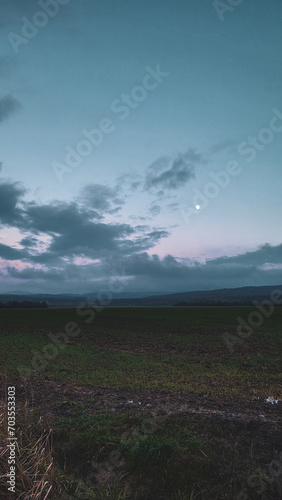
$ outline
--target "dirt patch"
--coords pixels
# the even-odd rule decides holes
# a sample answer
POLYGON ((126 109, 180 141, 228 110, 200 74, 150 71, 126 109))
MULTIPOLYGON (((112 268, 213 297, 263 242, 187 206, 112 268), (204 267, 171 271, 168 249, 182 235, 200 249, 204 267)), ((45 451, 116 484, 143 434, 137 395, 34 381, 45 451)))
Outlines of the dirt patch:
POLYGON ((212 416, 232 421, 253 422, 264 422, 276 426, 281 425, 281 400, 276 404, 267 403, 264 399, 254 398, 250 401, 225 396, 217 397, 212 397, 205 394, 193 394, 173 393, 165 390, 157 391, 134 390, 129 389, 95 388, 88 386, 78 386, 46 380, 34 380, 19 384, 15 381, 18 402, 27 401, 29 406, 34 409, 47 411, 49 415, 69 415, 72 409, 59 407, 59 403, 68 402, 80 404, 84 406, 86 414, 91 415, 106 413, 125 413, 151 415, 151 416, 197 414, 212 416))

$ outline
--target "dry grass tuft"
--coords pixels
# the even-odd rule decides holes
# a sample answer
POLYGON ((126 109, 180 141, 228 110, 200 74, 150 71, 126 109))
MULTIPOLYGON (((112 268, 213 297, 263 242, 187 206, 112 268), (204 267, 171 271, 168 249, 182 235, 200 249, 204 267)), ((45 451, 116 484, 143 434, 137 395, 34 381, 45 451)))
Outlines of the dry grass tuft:
MULTIPOLYGON (((15 493, 8 491, 8 474, 10 466, 8 463, 10 452, 7 439, 8 435, 8 416, 7 401, 4 401, 0 406, 0 499, 8 499, 43 500, 54 498, 54 471, 52 451, 52 430, 41 430, 39 436, 31 432, 34 427, 30 421, 30 417, 27 410, 27 404, 20 408, 17 404, 16 421, 16 451, 15 462, 16 480, 15 493)), ((5 377, 2 376, 4 394, 7 394, 7 385, 5 377)))

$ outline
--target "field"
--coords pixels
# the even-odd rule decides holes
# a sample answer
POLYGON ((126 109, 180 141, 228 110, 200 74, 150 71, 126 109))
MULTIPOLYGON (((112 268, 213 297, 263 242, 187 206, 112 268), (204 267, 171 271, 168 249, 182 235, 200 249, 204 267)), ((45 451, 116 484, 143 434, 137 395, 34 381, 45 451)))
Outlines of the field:
MULTIPOLYGON (((282 364, 281 334, 282 308, 278 308, 255 325, 254 307, 107 308, 95 312, 86 308, 79 309, 0 309, 1 333, 0 338, 2 385, 2 402, 6 402, 7 386, 16 386, 16 426, 19 446, 18 469, 22 471, 17 486, 17 498, 35 498, 82 499, 156 499, 187 500, 196 499, 277 500, 282 498, 281 368, 282 364), (42 457, 33 482, 28 479, 27 466, 35 455, 42 457), (238 317, 245 321, 241 336, 238 336, 238 317), (41 485, 41 493, 35 492, 34 483, 41 485)), ((7 434, 5 409, 2 403, 2 442, 7 434)), ((0 498, 9 498, 2 477, 0 491, 0 498)), ((3 450, 0 466, 5 467, 8 452, 3 450)))

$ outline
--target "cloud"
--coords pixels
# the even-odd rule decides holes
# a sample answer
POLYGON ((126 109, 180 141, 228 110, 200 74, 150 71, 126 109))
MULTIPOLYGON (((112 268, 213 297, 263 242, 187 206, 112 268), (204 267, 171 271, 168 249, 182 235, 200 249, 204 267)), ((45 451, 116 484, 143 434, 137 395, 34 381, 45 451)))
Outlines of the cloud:
MULTIPOLYGON (((30 255, 31 260, 35 262, 46 263, 56 262, 60 258, 66 257, 81 256, 95 258, 112 253, 126 253, 133 243, 130 239, 134 237, 134 245, 140 245, 142 249, 144 246, 143 238, 137 235, 135 229, 131 226, 127 224, 107 224, 99 222, 101 218, 97 212, 92 210, 81 209, 76 203, 60 203, 56 202, 48 205, 41 205, 33 204, 27 205, 25 212, 23 229, 32 233, 28 238, 27 243, 30 247, 33 235, 43 234, 47 235, 51 238, 50 243, 46 251, 30 255)), ((153 242, 155 238, 151 237, 149 239, 153 242)), ((25 240, 20 241, 24 244, 25 240)))
POLYGON ((19 250, 7 245, 3 244, 0 243, 0 258, 7 260, 19 260, 27 256, 26 252, 19 250))
POLYGON ((216 144, 215 144, 209 148, 209 152, 211 155, 215 155, 220 153, 226 150, 229 150, 237 144, 234 140, 228 139, 224 140, 222 140, 222 141, 216 144))
POLYGON ((21 183, 16 182, 4 181, 0 181, 0 224, 17 224, 21 217, 21 211, 18 207, 18 204, 22 199, 27 192, 21 183))
POLYGON ((117 190, 126 193, 126 197, 134 191, 138 190, 142 192, 146 191, 150 194, 157 195, 159 199, 169 196, 168 191, 173 191, 185 186, 191 179, 195 178, 195 170, 196 166, 206 163, 203 156, 193 149, 189 149, 185 154, 180 153, 173 157, 165 156, 161 157, 152 163, 142 174, 134 172, 124 173, 117 178, 117 190))
POLYGON ((175 203, 171 203, 166 206, 173 211, 179 211, 181 204, 177 202, 173 202, 175 203))
POLYGON ((169 168, 170 163, 171 165, 172 158, 168 156, 163 156, 154 161, 148 168, 153 172, 155 172, 155 174, 157 174, 169 168))
POLYGON ((159 215, 160 211, 161 211, 161 207, 159 205, 155 204, 154 204, 149 208, 149 212, 152 216, 156 216, 159 215))
MULTIPOLYGON (((168 231, 164 228, 141 224, 136 225, 104 222, 104 214, 120 208, 124 204, 119 189, 95 184, 87 185, 74 201, 63 201, 54 200, 47 203, 26 202, 24 197, 27 191, 22 184, 3 179, 0 183, 0 222, 7 227, 15 228, 22 233, 21 237, 11 245, 0 243, 1 268, 4 272, 5 284, 10 276, 10 286, 24 281, 31 290, 42 287, 50 292, 55 291, 89 291, 95 285, 103 288, 106 284, 105 268, 112 259, 114 263, 119 262, 130 283, 127 290, 148 293, 155 291, 165 293, 254 285, 276 284, 282 281, 282 245, 272 246, 267 243, 252 251, 230 257, 222 256, 202 263, 169 255, 161 259, 158 255, 150 255, 153 248, 169 235, 168 231), (15 248, 16 244, 23 245, 23 249, 15 248)), ((173 169, 190 164, 187 158, 179 157, 168 166, 165 159, 151 169, 162 186, 178 185, 179 180, 173 169), (162 176, 165 172, 170 175, 162 176)), ((161 206, 153 202, 150 207, 151 215, 158 215, 161 206)), ((202 161, 191 152, 187 155, 195 161, 202 161)))
POLYGON ((179 188, 184 187, 186 183, 195 177, 195 165, 201 161, 201 155, 197 154, 194 150, 189 150, 184 154, 178 154, 169 167, 167 158, 162 158, 158 161, 153 163, 148 169, 145 179, 144 186, 144 191, 160 190, 158 191, 175 190, 179 188))
POLYGON ((12 114, 22 107, 21 106, 21 105, 17 99, 10 95, 9 95, 2 97, 0 100, 0 122, 1 122, 7 119, 12 114))
POLYGON ((72 231, 74 232, 85 223, 85 221, 101 220, 103 218, 97 212, 91 209, 80 208, 76 202, 61 202, 56 200, 48 204, 42 205, 33 202, 25 205, 25 221, 24 225, 26 229, 30 228, 37 234, 40 232, 52 235, 57 234, 61 234, 72 231))
POLYGON ((78 199, 81 202, 92 208, 105 213, 115 213, 120 209, 124 202, 118 194, 118 190, 110 187, 98 184, 89 184, 82 189, 80 196, 78 199))
POLYGON ((97 223, 92 223, 86 220, 82 225, 62 231, 60 235, 55 235, 48 251, 57 255, 82 255, 92 257, 98 257, 105 253, 114 252, 118 252, 127 241, 127 237, 134 233, 134 229, 130 225, 124 224, 116 225, 97 223))
POLYGON ((20 245, 27 247, 35 247, 37 244, 38 240, 36 238, 32 237, 26 237, 19 241, 20 245))
POLYGON ((282 245, 272 246, 267 243, 259 247, 257 250, 256 250, 235 256, 229 257, 224 256, 210 261, 210 264, 215 266, 229 264, 227 265, 246 266, 260 266, 266 263, 271 263, 273 264, 282 263, 282 245))
POLYGON ((26 248, 22 253, 7 246, 1 248, 4 258, 12 260, 27 258, 30 262, 52 266, 65 266, 61 259, 71 259, 75 257, 80 257, 94 259, 105 258, 109 255, 122 256, 149 249, 169 234, 165 231, 154 229, 134 228, 131 224, 109 223, 100 222, 106 209, 109 213, 120 207, 110 208, 115 205, 122 203, 115 190, 104 186, 96 185, 86 186, 79 199, 81 203, 73 201, 63 202, 56 200, 43 204, 32 202, 26 202, 22 199, 27 191, 21 184, 3 180, 0 186, 0 221, 8 227, 15 227, 26 235, 18 243, 26 248), (93 206, 99 210, 94 210, 93 206))
POLYGON ((8 273, 11 278, 16 278, 22 280, 50 281, 57 282, 61 280, 65 280, 63 273, 58 270, 46 270, 46 271, 38 269, 28 268, 20 270, 15 267, 11 266, 8 269, 8 273))
MULTIPOLYGON (((122 275, 128 280, 127 291, 149 293, 154 292, 167 293, 237 287, 255 285, 279 285, 282 281, 282 245, 275 246, 265 245, 252 252, 248 252, 232 257, 224 257, 208 260, 204 263, 197 262, 190 259, 178 259, 172 255, 168 255, 161 259, 158 255, 149 255, 146 251, 142 251, 142 246, 151 246, 168 234, 160 230, 156 230, 135 239, 120 239, 120 246, 112 252, 100 252, 100 259, 93 263, 88 264, 85 258, 86 265, 74 265, 76 259, 58 260, 55 265, 51 263, 45 263, 44 269, 35 269, 29 268, 21 269, 14 267, 12 261, 8 270, 9 275, 20 282, 25 280, 34 289, 37 285, 44 286, 44 290, 80 292, 100 290, 106 287, 109 276, 114 275, 113 267, 117 267, 122 270, 122 275), (265 262, 276 262, 271 265, 266 265, 265 262)), ((0 255, 17 259, 21 258, 20 251, 13 249, 9 250, 7 246, 3 245, 0 248, 0 255)), ((77 248, 81 255, 85 255, 85 247, 77 248)))
POLYGON ((144 180, 144 176, 140 174, 129 172, 131 173, 124 173, 118 176, 116 180, 116 188, 118 192, 122 192, 122 193, 126 192, 132 193, 130 192, 135 191, 142 187, 144 180))
POLYGON ((276 285, 282 282, 282 245, 274 246, 265 245, 252 252, 247 252, 234 257, 222 257, 201 263, 190 260, 184 262, 172 256, 168 255, 162 259, 157 255, 150 256, 147 252, 132 255, 123 262, 126 275, 133 276, 130 285, 132 290, 138 290, 158 291, 164 293, 171 293, 179 291, 208 290, 220 288, 229 288, 254 285, 260 286, 265 285, 276 285), (276 263, 272 266, 265 266, 265 262, 276 263))

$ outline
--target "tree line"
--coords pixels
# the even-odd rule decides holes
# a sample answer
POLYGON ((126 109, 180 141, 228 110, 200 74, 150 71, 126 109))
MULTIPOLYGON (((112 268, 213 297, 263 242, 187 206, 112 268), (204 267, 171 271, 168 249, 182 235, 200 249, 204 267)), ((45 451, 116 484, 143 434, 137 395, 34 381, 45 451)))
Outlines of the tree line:
POLYGON ((35 302, 26 300, 21 302, 14 300, 12 300, 5 303, 0 302, 0 309, 3 308, 47 308, 48 306, 46 302, 35 302))

